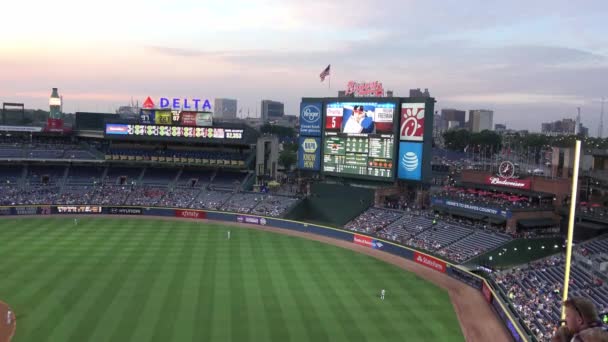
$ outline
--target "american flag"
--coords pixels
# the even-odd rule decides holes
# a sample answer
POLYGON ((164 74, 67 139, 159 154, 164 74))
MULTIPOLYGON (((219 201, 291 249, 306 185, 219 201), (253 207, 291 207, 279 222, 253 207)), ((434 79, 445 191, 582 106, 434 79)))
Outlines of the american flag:
POLYGON ((330 75, 330 65, 328 65, 323 71, 320 75, 321 82, 323 82, 324 81, 326 77, 330 75))

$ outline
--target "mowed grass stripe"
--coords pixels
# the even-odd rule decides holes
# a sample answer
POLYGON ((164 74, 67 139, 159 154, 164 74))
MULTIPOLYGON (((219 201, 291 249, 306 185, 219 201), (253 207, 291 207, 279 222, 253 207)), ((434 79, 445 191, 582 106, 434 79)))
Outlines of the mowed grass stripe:
POLYGON ((253 235, 259 232, 253 230, 239 229, 239 241, 241 241, 241 254, 243 266, 246 271, 243 276, 245 289, 245 295, 247 299, 247 306, 242 309, 248 317, 250 341, 271 341, 270 335, 272 323, 268 320, 268 316, 265 314, 267 307, 263 296, 265 291, 267 291, 256 270, 256 264, 263 261, 255 258, 253 249, 258 247, 254 246, 253 235))
MULTIPOLYGON (((49 229, 47 233, 24 240, 10 248, 8 254, 4 255, 1 268, 4 272, 3 280, 7 281, 11 280, 21 284, 25 283, 33 277, 38 276, 41 270, 39 266, 47 261, 47 257, 55 257, 62 256, 64 251, 59 243, 60 241, 73 233, 73 227, 68 227, 64 226, 49 229), (56 253, 49 255, 51 251, 56 253)), ((51 228, 53 223, 48 223, 51 228)))
POLYGON ((267 265, 268 265, 276 293, 279 299, 279 303, 284 314, 289 334, 295 339, 300 340, 310 340, 305 323, 304 317, 302 313, 303 308, 298 307, 298 298, 300 294, 295 292, 291 287, 291 281, 295 275, 295 271, 292 265, 285 261, 285 256, 277 253, 277 249, 283 243, 280 241, 289 237, 275 234, 266 235, 267 247, 262 250, 267 265))
MULTIPOLYGON (((15 261, 14 269, 0 284, 1 291, 6 292, 9 297, 3 300, 11 300, 12 303, 20 302, 21 298, 28 298, 34 306, 39 306, 44 298, 48 297, 48 291, 67 282, 72 273, 67 271, 71 270, 74 266, 78 265, 73 258, 68 257, 66 246, 59 241, 64 240, 69 236, 75 235, 86 239, 87 235, 85 231, 72 231, 70 226, 59 235, 53 234, 51 239, 44 242, 44 245, 50 247, 45 249, 39 246, 33 246, 27 245, 22 246, 23 257, 22 264, 19 264, 19 259, 15 261), (67 273, 59 275, 56 272, 58 268, 66 271, 67 273)), ((103 240, 100 239, 84 245, 91 247, 96 243, 103 240)), ((30 311, 26 308, 21 308, 21 312, 30 311)), ((88 256, 88 254, 83 252, 80 257, 88 256)), ((47 237, 43 236, 39 238, 44 241, 47 237)))
MULTIPOLYGON (((327 259, 324 253, 328 246, 318 242, 312 242, 306 247, 310 248, 308 256, 309 260, 305 265, 312 279, 317 283, 317 287, 321 289, 319 301, 326 302, 333 315, 334 319, 326 321, 328 331, 333 331, 333 334, 338 334, 346 336, 343 340, 365 340, 371 338, 365 328, 368 323, 366 315, 354 315, 350 307, 350 301, 357 301, 362 294, 344 297, 343 293, 353 284, 345 282, 343 276, 348 270, 338 268, 333 264, 333 260, 327 259)), ((336 337, 330 336, 334 340, 336 337)))
POLYGON ((40 237, 47 235, 53 231, 58 230, 53 220, 45 220, 25 219, 16 221, 10 220, 0 220, 0 241, 2 241, 2 248, 0 251, 0 257, 3 260, 12 255, 16 251, 22 249, 23 245, 31 244, 40 239, 40 237))
POLYGON ((256 262, 254 268, 257 275, 262 293, 261 299, 263 304, 264 309, 263 313, 267 316, 266 318, 271 341, 288 341, 292 340, 287 327, 288 322, 285 319, 285 314, 282 309, 276 286, 273 281, 271 271, 268 266, 264 253, 264 248, 272 248, 265 241, 272 238, 270 234, 262 236, 263 233, 258 232, 252 233, 251 238, 252 253, 256 262))
POLYGON ((232 328, 231 315, 231 295, 229 283, 230 279, 230 275, 229 246, 225 239, 227 228, 223 227, 224 228, 211 230, 211 236, 210 240, 218 246, 216 250, 217 254, 216 261, 214 303, 215 301, 214 312, 212 317, 213 333, 211 336, 211 341, 232 341, 232 328))
MULTIPOLYGON (((62 262, 61 252, 48 257, 47 264, 42 266, 45 271, 34 283, 37 287, 25 289, 19 294, 27 298, 28 308, 26 320, 20 321, 20 332, 34 336, 43 336, 48 337, 66 315, 70 313, 78 298, 72 294, 73 289, 81 286, 78 281, 80 279, 79 274, 70 272, 88 257, 91 247, 112 243, 109 237, 115 235, 127 237, 133 230, 126 229, 122 230, 114 230, 104 229, 105 234, 98 234, 87 237, 87 230, 83 229, 79 231, 73 231, 72 234, 83 239, 79 245, 81 251, 79 255, 62 262)), ((105 260, 99 259, 98 266, 104 266, 105 260)), ((63 252, 67 250, 57 248, 63 252)))
POLYGON ((246 261, 244 258, 244 245, 250 242, 247 236, 249 231, 242 229, 231 229, 231 239, 225 242, 229 245, 230 279, 229 277, 231 321, 231 335, 232 341, 237 341, 246 342, 250 341, 255 342, 250 335, 250 326, 249 317, 247 309, 252 304, 250 300, 250 290, 251 282, 245 279, 244 274, 249 271, 249 267, 242 267, 246 261))
POLYGON ((148 301, 155 296, 152 295, 152 285, 160 275, 159 266, 156 259, 152 257, 157 249, 156 244, 166 244, 170 230, 163 225, 158 227, 153 226, 144 228, 147 236, 150 236, 150 242, 137 251, 137 252, 145 256, 132 265, 131 274, 129 278, 129 283, 130 287, 123 288, 122 294, 116 297, 117 302, 112 307, 111 316, 115 318, 114 324, 106 327, 99 327, 99 334, 109 336, 109 341, 128 341, 132 340, 148 301))
POLYGON ((281 236, 276 246, 272 251, 272 258, 279 261, 281 263, 288 287, 297 304, 293 309, 298 311, 305 329, 302 339, 319 342, 330 341, 324 322, 321 321, 319 309, 316 305, 317 301, 314 293, 310 293, 310 279, 306 269, 302 264, 308 262, 305 246, 311 242, 306 241, 296 240, 298 238, 287 237, 281 236))
POLYGON ((193 331, 192 327, 199 323, 195 321, 198 302, 198 290, 200 278, 204 274, 200 271, 204 252, 203 245, 207 237, 205 231, 209 230, 202 223, 189 223, 188 227, 196 232, 192 242, 194 245, 192 252, 191 259, 187 267, 183 269, 184 275, 182 292, 180 298, 176 298, 177 304, 179 309, 175 314, 175 323, 173 337, 168 340, 175 341, 193 341, 193 331))
POLYGON ((193 326, 194 332, 192 341, 211 341, 211 337, 213 333, 213 317, 215 292, 215 281, 214 276, 216 271, 217 245, 212 237, 212 228, 206 231, 206 240, 202 247, 205 251, 203 262, 199 271, 202 275, 199 283, 198 294, 198 305, 196 313, 195 325, 193 326))
MULTIPOLYGON (((61 304, 54 307, 50 314, 51 318, 44 322, 41 329, 50 340, 67 341, 74 332, 82 329, 82 322, 88 323, 90 328, 99 322, 97 316, 88 316, 88 307, 93 304, 100 290, 110 277, 114 276, 116 265, 122 256, 123 240, 132 238, 138 229, 136 225, 129 222, 123 226, 105 227, 100 229, 110 234, 96 247, 102 250, 108 247, 108 252, 94 263, 84 263, 85 268, 82 272, 76 273, 77 279, 70 280, 71 286, 65 288, 62 294, 56 295, 61 304)), ((82 253, 91 252, 92 249, 79 247, 82 253)), ((78 255, 74 259, 82 259, 78 255)), ((85 243, 89 241, 84 238, 85 243)))
POLYGON ((356 299, 352 301, 354 311, 371 313, 365 318, 369 323, 365 326, 374 330, 370 332, 378 339, 388 340, 393 339, 417 339, 410 329, 404 329, 401 319, 395 320, 396 315, 401 317, 401 312, 412 310, 416 306, 410 306, 408 300, 402 296, 400 283, 408 282, 404 271, 391 265, 379 262, 371 257, 338 249, 322 248, 321 253, 325 260, 332 260, 332 263, 324 263, 343 270, 349 270, 342 273, 342 277, 352 286, 344 294, 356 299), (387 291, 386 300, 382 301, 379 296, 382 289, 387 291), (399 305, 399 299, 403 301, 404 305, 399 305), (361 278, 360 274, 367 275, 361 278))
MULTIPOLYGON (((180 331, 175 330, 176 321, 180 308, 187 272, 193 260, 193 254, 196 247, 198 231, 198 229, 185 225, 172 228, 171 229, 178 230, 180 239, 176 242, 175 247, 179 253, 174 263, 169 262, 170 270, 165 274, 171 280, 163 296, 159 293, 153 297, 162 302, 159 318, 154 326, 154 332, 151 341, 182 341, 180 331)), ((167 261, 172 261, 169 257, 167 261)))
MULTIPOLYGON (((144 297, 143 295, 138 299, 144 303, 142 311, 135 317, 130 318, 132 325, 132 332, 127 332, 134 341, 148 341, 152 338, 153 332, 152 328, 157 321, 159 316, 168 314, 160 312, 161 303, 155 295, 163 293, 162 289, 167 286, 168 278, 166 273, 171 254, 181 233, 181 229, 172 227, 172 222, 166 221, 159 221, 157 226, 148 227, 151 231, 158 230, 158 234, 155 232, 156 237, 140 252, 140 256, 134 259, 133 265, 137 264, 141 261, 149 263, 148 271, 152 273, 156 273, 147 284, 141 284, 142 288, 137 290, 148 294, 144 297)), ((128 268, 125 272, 130 272, 128 268)))

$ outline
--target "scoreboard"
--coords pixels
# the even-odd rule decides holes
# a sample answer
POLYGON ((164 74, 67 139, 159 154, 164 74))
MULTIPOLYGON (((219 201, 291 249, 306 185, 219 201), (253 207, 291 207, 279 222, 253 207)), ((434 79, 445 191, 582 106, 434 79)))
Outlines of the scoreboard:
POLYGON ((327 103, 323 139, 323 172, 330 174, 343 175, 350 175, 390 180, 394 178, 395 137, 394 124, 394 116, 396 105, 392 103, 364 102, 335 102, 327 103))
POLYGON ((432 145, 434 98, 402 97, 340 97, 336 98, 303 98, 300 107, 300 143, 298 159, 298 169, 317 172, 327 175, 349 178, 358 178, 385 182, 400 181, 414 183, 429 182, 431 175, 432 145))

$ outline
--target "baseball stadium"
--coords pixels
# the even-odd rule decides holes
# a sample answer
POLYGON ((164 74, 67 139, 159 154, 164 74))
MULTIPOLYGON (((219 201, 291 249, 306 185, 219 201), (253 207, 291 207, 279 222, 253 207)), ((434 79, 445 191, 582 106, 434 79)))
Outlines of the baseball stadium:
MULTIPOLYGON (((61 113, 59 101, 52 101, 49 118, 22 120, 32 113, 13 103, 3 105, 0 134, 0 342, 55 341, 553 341, 569 308, 575 308, 581 320, 599 327, 608 320, 608 184, 606 151, 584 150, 599 169, 578 173, 578 148, 553 148, 552 167, 542 172, 527 169, 549 157, 542 153, 527 165, 508 149, 497 150, 492 158, 481 159, 474 151, 450 151, 433 145, 433 116, 435 99, 410 97, 352 97, 344 98, 303 98, 293 136, 270 126, 271 130, 244 121, 217 118, 206 104, 195 110, 171 107, 177 100, 149 98, 131 113, 61 113), (278 156, 291 148, 297 159, 292 168, 278 156), (581 192, 571 190, 579 183, 581 192)), ((51 98, 60 99, 55 88, 51 98)))

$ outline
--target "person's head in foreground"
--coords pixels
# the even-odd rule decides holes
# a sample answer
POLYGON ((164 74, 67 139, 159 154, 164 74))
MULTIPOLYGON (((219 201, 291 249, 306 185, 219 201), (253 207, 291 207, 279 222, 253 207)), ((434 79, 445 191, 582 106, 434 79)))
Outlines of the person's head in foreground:
MULTIPOLYGON (((608 342, 608 332, 604 330, 595 305, 588 299, 581 297, 575 297, 568 300, 564 303, 566 312, 566 325, 570 334, 572 335, 571 342, 608 342)), ((558 335, 562 338, 568 335, 560 327, 554 337, 553 341, 561 341, 561 339, 555 339, 558 335)))

